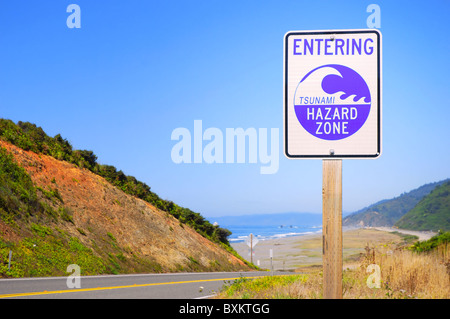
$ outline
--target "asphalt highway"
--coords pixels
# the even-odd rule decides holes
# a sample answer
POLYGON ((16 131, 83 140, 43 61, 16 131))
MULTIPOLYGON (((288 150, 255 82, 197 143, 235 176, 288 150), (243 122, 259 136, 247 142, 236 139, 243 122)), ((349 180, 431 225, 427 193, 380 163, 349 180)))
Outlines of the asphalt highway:
MULTIPOLYGON (((10 298, 31 299, 184 299, 207 298, 217 293, 225 283, 242 277, 269 276, 271 272, 213 272, 209 273, 186 273, 152 274, 114 275, 90 276, 79 276, 79 287, 69 288, 75 281, 70 277, 68 286, 68 277, 54 277, 7 279, 0 279, 0 299, 10 298)), ((275 275, 286 274, 276 272, 275 275)))

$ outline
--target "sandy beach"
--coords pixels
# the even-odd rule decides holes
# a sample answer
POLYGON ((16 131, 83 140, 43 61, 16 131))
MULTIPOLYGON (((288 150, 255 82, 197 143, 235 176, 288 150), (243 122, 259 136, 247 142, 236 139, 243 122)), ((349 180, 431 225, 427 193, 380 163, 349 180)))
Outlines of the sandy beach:
MULTIPOLYGON (((259 267, 271 270, 270 248, 274 252, 272 261, 274 270, 298 270, 304 267, 322 264, 322 233, 321 233, 259 241, 254 248, 253 263, 257 266, 259 260, 259 267)), ((364 247, 369 244, 371 246, 393 242, 399 242, 403 240, 399 235, 391 233, 395 231, 419 236, 419 240, 425 240, 432 237, 435 234, 428 232, 418 232, 401 230, 385 227, 381 228, 363 228, 343 230, 343 255, 344 265, 350 265, 360 253, 364 252, 364 247)), ((249 248, 244 241, 239 243, 233 243, 232 246, 242 257, 250 261, 249 248)))

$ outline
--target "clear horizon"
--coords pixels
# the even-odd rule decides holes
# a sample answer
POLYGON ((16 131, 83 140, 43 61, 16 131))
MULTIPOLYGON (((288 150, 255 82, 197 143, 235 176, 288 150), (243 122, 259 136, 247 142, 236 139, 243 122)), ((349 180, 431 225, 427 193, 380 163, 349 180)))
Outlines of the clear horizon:
MULTIPOLYGON (((0 4, 0 45, 5 49, 0 51, 0 118, 34 123, 51 136, 61 134, 77 149, 93 150, 99 163, 112 165, 146 183, 160 196, 201 214, 209 220, 223 216, 301 212, 322 213, 322 160, 288 160, 283 153, 283 38, 287 31, 295 30, 367 29, 368 7, 372 2, 351 2, 265 1, 192 1, 188 3, 180 1, 110 1, 102 3, 83 0, 57 3, 48 0, 33 4, 23 1, 5 1, 0 4), (278 129, 279 155, 278 170, 272 174, 260 174, 265 153, 257 153, 256 162, 212 163, 174 163, 170 154, 177 141, 171 139, 172 132, 179 127, 194 131, 194 120, 202 120, 203 130, 214 127, 225 135, 227 128, 255 129, 259 138, 263 129, 278 129), (73 2, 81 8, 80 28, 69 28, 67 8, 73 2)), ((450 70, 447 13, 450 9, 449 1, 434 1, 423 3, 376 1, 381 10, 381 31, 383 38, 382 156, 373 160, 343 160, 343 213, 354 212, 384 199, 390 199, 429 183, 437 182, 450 177, 449 119, 450 109, 447 99, 450 70)))

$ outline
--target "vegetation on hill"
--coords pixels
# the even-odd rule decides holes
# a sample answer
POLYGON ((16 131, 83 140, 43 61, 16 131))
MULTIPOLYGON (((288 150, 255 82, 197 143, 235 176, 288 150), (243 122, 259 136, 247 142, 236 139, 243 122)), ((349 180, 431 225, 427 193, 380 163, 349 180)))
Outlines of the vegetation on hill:
POLYGON ((395 226, 402 228, 414 230, 431 230, 436 231, 440 230, 445 231, 450 231, 450 181, 446 181, 446 182, 436 187, 430 194, 425 197, 412 209, 396 222, 395 226))
MULTIPOLYGON (((105 178, 106 180, 126 193, 132 195, 148 202, 160 209, 171 214, 184 224, 188 224, 203 236, 214 242, 223 244, 229 248, 228 236, 232 233, 229 230, 213 225, 199 214, 187 208, 182 207, 169 200, 162 199, 156 193, 152 192, 149 186, 132 176, 125 175, 121 170, 117 170, 114 166, 108 165, 104 165, 97 163, 97 157, 91 150, 74 150, 71 144, 59 134, 53 137, 48 136, 41 127, 39 127, 32 123, 19 121, 16 125, 12 120, 0 119, 0 138, 27 151, 32 151, 39 154, 49 155, 59 160, 63 160, 74 164, 81 168, 85 168, 105 178)), ((12 173, 22 177, 22 180, 18 180, 15 184, 6 187, 4 191, 14 194, 13 198, 28 198, 29 202, 22 203, 16 200, 12 200, 12 203, 0 203, 3 207, 11 206, 10 209, 18 212, 29 209, 28 206, 33 207, 38 205, 35 201, 31 187, 30 180, 20 173, 12 173), (21 209, 11 209, 12 205, 19 205, 21 209)), ((22 171, 18 168, 17 172, 22 171)))
POLYGON ((424 252, 431 251, 442 245, 446 246, 450 244, 450 232, 442 232, 425 241, 419 241, 413 244, 410 248, 410 250, 418 252, 424 252))
POLYGON ((233 249, 222 242, 218 245, 203 237, 192 228, 186 226, 167 212, 162 211, 147 203, 118 189, 103 178, 85 169, 79 169, 64 161, 60 161, 49 156, 23 151, 18 147, 0 140, 0 277, 67 276, 67 265, 77 264, 84 275, 130 273, 197 271, 237 271, 249 269, 233 249))
POLYGON ((52 220, 60 218, 71 219, 62 205, 61 199, 56 192, 35 187, 30 177, 24 169, 16 163, 13 156, 0 146, 0 219, 6 223, 22 229, 27 235, 25 239, 14 242, 6 240, 0 237, 0 261, 0 276, 21 277, 59 275, 65 274, 66 267, 75 260, 86 270, 87 274, 110 273, 114 270, 98 256, 94 255, 92 250, 86 247, 75 237, 71 237, 60 230, 55 232, 50 228, 34 222, 48 219, 52 220), (55 198, 61 205, 58 211, 54 210, 45 200, 40 200, 40 195, 50 198, 55 198), (5 257, 9 255, 9 251, 15 251, 11 264, 7 263, 5 257), (30 228, 18 226, 18 222, 30 222, 30 228))
POLYGON ((439 185, 440 185, 446 181, 442 181, 434 183, 429 183, 411 191, 389 200, 383 200, 350 215, 343 219, 343 225, 346 226, 356 225, 361 226, 392 226, 403 216, 411 210, 426 196, 439 185))
POLYGON ((34 214, 42 209, 42 208, 37 198, 36 191, 30 177, 24 169, 15 163, 12 155, 8 153, 5 149, 0 147, 0 217, 4 220, 10 220, 16 217, 26 216, 34 214))

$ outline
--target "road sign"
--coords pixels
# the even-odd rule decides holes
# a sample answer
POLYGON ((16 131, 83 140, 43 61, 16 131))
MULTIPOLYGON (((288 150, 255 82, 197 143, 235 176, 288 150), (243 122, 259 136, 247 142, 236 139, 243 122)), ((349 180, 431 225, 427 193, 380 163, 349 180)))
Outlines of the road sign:
POLYGON ((375 158, 381 155, 381 33, 375 29, 361 30, 297 31, 289 31, 284 38, 284 143, 285 155, 290 158, 375 158))
POLYGON ((259 241, 256 237, 254 237, 252 233, 247 237, 246 242, 246 244, 249 246, 250 250, 249 254, 251 258, 251 263, 253 263, 253 257, 254 253, 253 249, 255 246, 259 241))
POLYGON ((252 234, 250 234, 246 239, 246 243, 250 248, 254 248, 259 241, 259 239, 252 234))

